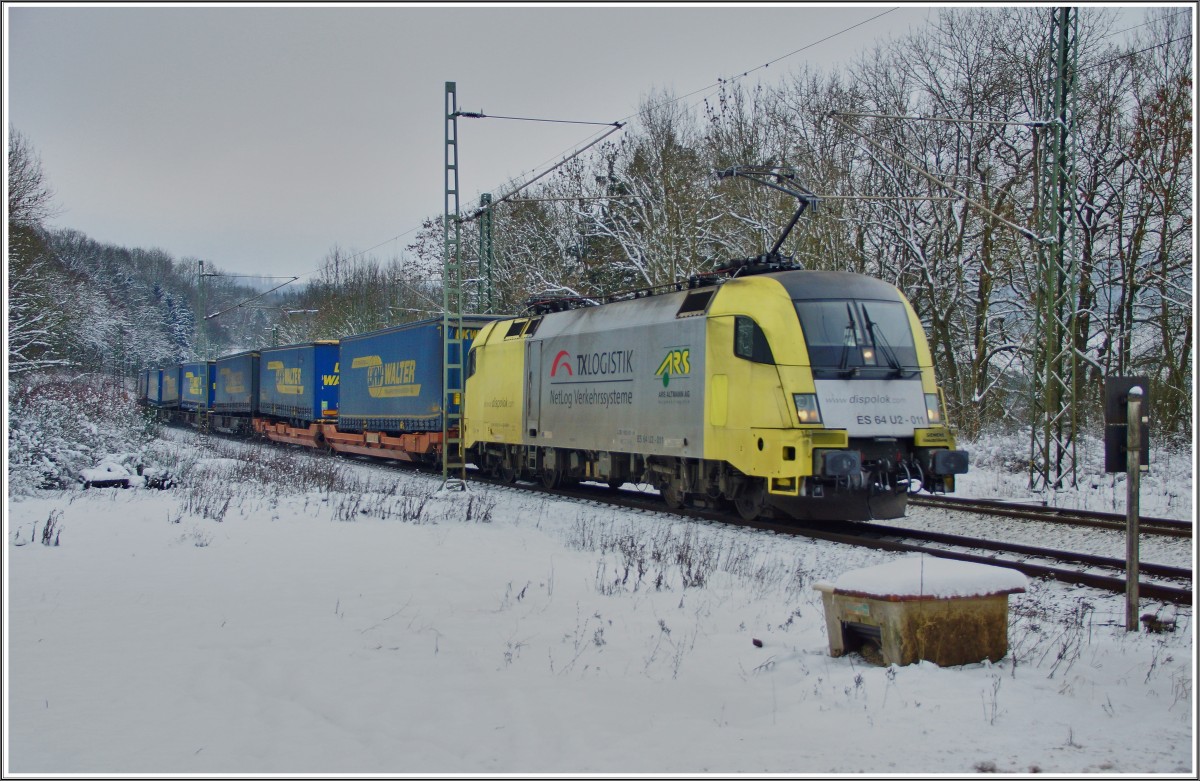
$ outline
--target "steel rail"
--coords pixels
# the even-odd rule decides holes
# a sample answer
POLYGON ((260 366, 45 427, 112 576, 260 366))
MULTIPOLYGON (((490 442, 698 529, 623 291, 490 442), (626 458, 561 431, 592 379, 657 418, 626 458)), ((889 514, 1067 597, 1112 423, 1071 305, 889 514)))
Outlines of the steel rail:
MULTIPOLYGON (((1013 545, 992 541, 890 527, 880 527, 873 523, 825 522, 819 526, 761 520, 746 521, 731 513, 707 508, 669 509, 655 497, 639 492, 615 491, 599 486, 579 486, 549 490, 537 485, 509 484, 490 480, 477 475, 475 479, 485 483, 563 497, 716 522, 784 534, 888 551, 921 553, 949 559, 1014 569, 1034 578, 1048 577, 1061 582, 1076 584, 1116 593, 1125 593, 1126 580, 1122 577, 1092 573, 1078 570, 924 546, 876 536, 877 534, 917 538, 939 538, 942 542, 980 549, 1006 550, 1022 556, 1022 549, 1028 554, 1097 566, 1124 568, 1124 561, 1090 555, 1013 545)), ((1193 589, 1138 580, 1141 597, 1182 605, 1193 604, 1193 589)), ((1191 572, 1180 568, 1142 564, 1143 575, 1158 572, 1162 577, 1191 580, 1191 572)))
MULTIPOLYGON (((1116 530, 1124 530, 1126 523, 1125 515, 1095 511, 1016 504, 995 500, 934 496, 910 496, 908 502, 913 505, 1049 522, 1116 530)), ((1164 536, 1193 537, 1193 527, 1192 521, 1164 518, 1142 517, 1140 521, 1140 530, 1144 533, 1164 536)))

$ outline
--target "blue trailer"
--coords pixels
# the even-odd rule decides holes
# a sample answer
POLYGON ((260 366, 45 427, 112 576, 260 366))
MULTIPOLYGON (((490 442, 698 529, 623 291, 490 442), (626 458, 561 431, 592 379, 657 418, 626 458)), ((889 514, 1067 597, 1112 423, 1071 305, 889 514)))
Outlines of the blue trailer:
POLYGON ((214 429, 225 433, 246 434, 252 430, 252 416, 258 411, 259 355, 258 351, 248 351, 219 358, 215 362, 212 424, 214 429))
POLYGON ((216 359, 215 364, 215 385, 213 399, 213 410, 218 413, 247 415, 255 413, 258 407, 259 367, 259 351, 248 351, 216 359))
POLYGON ((214 361, 196 361, 184 363, 180 366, 179 383, 179 404, 182 409, 193 411, 207 411, 212 409, 214 393, 214 361))
POLYGON ((175 408, 179 406, 180 400, 180 365, 176 364, 162 369, 160 375, 160 386, 161 390, 158 402, 159 406, 166 408, 175 408))
POLYGON ((139 389, 139 398, 150 406, 161 406, 163 388, 162 383, 163 369, 148 369, 143 371, 143 383, 139 389))
POLYGON ((267 348, 259 350, 258 413, 301 425, 337 419, 339 403, 338 341, 332 340, 304 344, 267 348))
MULTIPOLYGON (((359 432, 370 431, 388 433, 441 432, 443 425, 443 355, 442 322, 440 318, 400 325, 365 334, 346 337, 341 340, 341 357, 342 375, 338 428, 342 432, 359 432)), ((470 341, 493 317, 473 316, 464 318, 463 349, 465 354, 470 348, 470 341)), ((451 386, 462 387, 457 368, 451 378, 451 386)), ((459 413, 460 403, 451 401, 450 414, 459 413)), ((457 355, 451 355, 451 362, 462 364, 457 355)))

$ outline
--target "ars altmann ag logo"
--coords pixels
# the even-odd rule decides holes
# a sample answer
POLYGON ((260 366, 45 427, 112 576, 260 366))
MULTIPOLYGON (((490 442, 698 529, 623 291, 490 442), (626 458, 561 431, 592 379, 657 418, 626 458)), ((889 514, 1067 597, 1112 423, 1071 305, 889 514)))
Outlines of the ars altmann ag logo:
POLYGON ((669 348, 655 373, 655 377, 660 377, 664 388, 668 387, 673 376, 677 378, 690 376, 690 347, 675 347, 669 348))

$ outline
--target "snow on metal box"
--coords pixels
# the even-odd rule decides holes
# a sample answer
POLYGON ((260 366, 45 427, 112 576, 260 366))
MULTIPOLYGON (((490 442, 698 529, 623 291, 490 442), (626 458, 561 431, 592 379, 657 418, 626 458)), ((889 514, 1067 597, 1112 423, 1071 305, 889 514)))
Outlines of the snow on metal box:
POLYGON ((215 386, 212 409, 223 412, 239 412, 252 413, 257 411, 257 404, 259 373, 259 354, 256 350, 219 358, 215 363, 215 386))
POLYGON ((259 360, 259 413, 301 421, 316 421, 336 417, 339 404, 338 341, 323 341, 313 343, 261 349, 259 360))
POLYGON ((534 434, 535 441, 551 446, 696 457, 703 457, 705 350, 705 317, 676 317, 685 294, 679 293, 548 315, 526 347, 526 368, 536 386, 526 410, 525 432, 534 434))
POLYGON ((185 409, 211 409, 213 400, 213 361, 186 362, 180 366, 179 382, 179 402, 181 407, 185 409))
MULTIPOLYGON (((367 430, 389 432, 420 431, 441 431, 443 424, 443 361, 442 322, 440 318, 411 323, 344 338, 341 343, 341 363, 343 371, 338 429, 354 432, 367 430)), ((463 318, 463 356, 470 348, 471 341, 481 328, 495 318, 478 316, 463 318)), ((462 387, 461 369, 451 369, 451 387, 462 387)), ((451 364, 463 364, 457 349, 452 346, 451 364)), ((460 409, 460 401, 450 400, 450 413, 457 414, 460 409)))

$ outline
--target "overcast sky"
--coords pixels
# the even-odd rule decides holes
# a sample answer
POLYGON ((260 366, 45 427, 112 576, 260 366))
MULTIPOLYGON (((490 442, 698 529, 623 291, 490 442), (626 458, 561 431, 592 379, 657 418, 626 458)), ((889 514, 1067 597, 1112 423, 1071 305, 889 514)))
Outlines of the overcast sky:
MULTIPOLYGON (((335 245, 385 258, 401 253, 424 218, 443 211, 444 82, 456 81, 459 109, 498 115, 607 122, 628 119, 651 91, 667 89, 698 102, 718 80, 759 68, 746 79, 773 83, 807 64, 830 69, 854 59, 877 41, 925 25, 937 9, 907 6, 554 7, 363 6, 295 7, 75 7, 5 5, 6 117, 37 149, 61 210, 53 225, 76 229, 103 243, 164 250, 177 258, 203 258, 225 271, 307 276, 335 245)), ((581 125, 459 119, 460 187, 464 212, 485 192, 504 193, 506 181, 541 170, 599 130, 581 125)))

